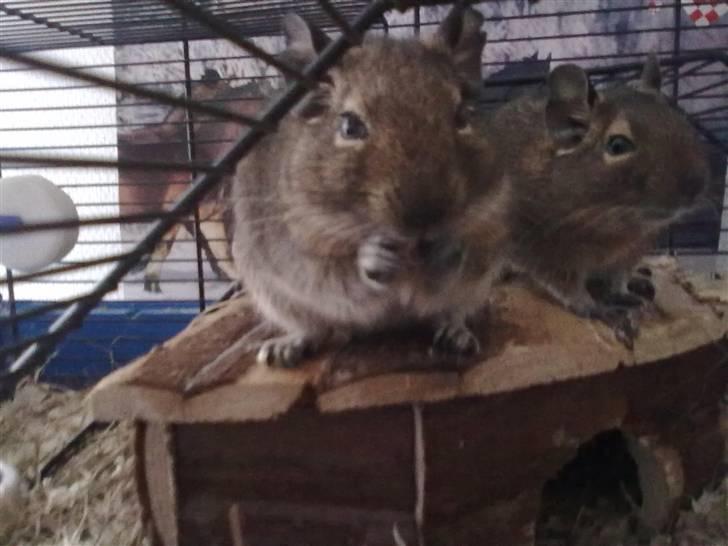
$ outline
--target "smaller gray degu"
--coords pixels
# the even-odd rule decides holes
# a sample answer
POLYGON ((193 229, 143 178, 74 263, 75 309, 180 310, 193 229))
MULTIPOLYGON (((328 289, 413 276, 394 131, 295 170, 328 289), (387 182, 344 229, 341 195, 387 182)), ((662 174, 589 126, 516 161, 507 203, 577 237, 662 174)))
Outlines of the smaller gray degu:
MULTIPOLYGON (((235 221, 233 248, 236 271, 264 321, 246 340, 262 362, 290 367, 325 344, 345 343, 351 337, 416 323, 432 329, 432 350, 455 355, 476 354, 481 346, 467 324, 470 317, 487 305, 491 290, 507 270, 524 274, 536 289, 578 315, 606 321, 627 345, 637 333, 636 309, 655 294, 648 279, 633 271, 662 228, 697 205, 708 184, 708 157, 694 129, 660 92, 659 66, 655 57, 647 60, 640 84, 595 92, 582 68, 563 64, 552 71, 544 90, 515 100, 492 114, 479 113, 474 105, 481 82, 481 59, 486 40, 480 12, 457 4, 431 36, 411 40, 370 35, 350 50, 293 112, 239 164, 233 190, 235 221)), ((314 59, 330 38, 296 14, 284 18, 287 47, 281 58, 301 68, 314 59)))

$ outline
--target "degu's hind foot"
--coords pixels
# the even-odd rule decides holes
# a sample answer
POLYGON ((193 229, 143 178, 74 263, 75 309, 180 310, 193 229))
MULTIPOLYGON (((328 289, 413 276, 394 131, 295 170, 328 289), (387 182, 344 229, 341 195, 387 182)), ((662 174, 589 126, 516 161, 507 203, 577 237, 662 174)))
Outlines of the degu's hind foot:
POLYGON ((463 356, 471 356, 479 353, 481 349, 480 344, 477 338, 464 322, 460 321, 443 323, 436 331, 433 340, 432 349, 437 352, 463 356))
POLYGON ((644 276, 634 276, 627 282, 627 288, 629 292, 643 299, 643 300, 654 301, 656 291, 653 282, 648 278, 644 276))
POLYGON ((587 300, 591 299, 599 305, 605 305, 611 307, 639 307, 643 302, 642 298, 635 292, 615 289, 616 283, 609 278, 593 277, 585 280, 585 289, 592 298, 586 298, 585 302, 587 309, 591 310, 592 302, 587 300))
POLYGON ((297 334, 290 334, 273 338, 262 342, 257 353, 257 362, 277 367, 288 368, 295 367, 306 357, 313 353, 317 344, 312 340, 304 336, 297 334))
POLYGON ((621 308, 626 309, 639 307, 643 304, 643 300, 637 295, 632 293, 613 292, 604 296, 603 298, 599 300, 599 304, 612 308, 621 308))

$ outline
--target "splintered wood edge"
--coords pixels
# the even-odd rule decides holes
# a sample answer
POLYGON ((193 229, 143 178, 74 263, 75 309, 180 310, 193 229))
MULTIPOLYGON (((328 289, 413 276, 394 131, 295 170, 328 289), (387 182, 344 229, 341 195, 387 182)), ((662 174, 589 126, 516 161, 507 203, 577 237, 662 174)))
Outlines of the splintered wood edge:
POLYGON ((151 422, 176 422, 180 420, 183 414, 181 396, 171 391, 127 384, 119 382, 111 382, 106 385, 100 384, 90 392, 88 399, 94 419, 101 421, 128 420, 141 420, 151 422))
POLYGON ((501 354, 480 364, 463 374, 425 373, 396 373, 367 378, 323 393, 318 396, 318 407, 323 412, 334 412, 372 407, 418 402, 435 402, 459 397, 484 396, 508 392, 611 372, 622 366, 628 367, 647 364, 682 354, 720 340, 721 334, 713 338, 695 335, 685 337, 668 344, 659 342, 639 345, 635 352, 640 358, 615 358, 607 353, 586 355, 581 358, 575 357, 578 349, 572 346, 562 348, 551 345, 512 346, 501 354), (680 345, 680 352, 671 350, 676 345, 680 345))
POLYGON ((142 441, 142 450, 139 455, 143 473, 144 486, 147 491, 148 506, 155 529, 159 534, 162 546, 174 546, 179 544, 180 531, 179 526, 179 504, 177 484, 175 478, 175 462, 173 429, 165 424, 145 424, 142 441))
POLYGON ((100 421, 129 420, 139 420, 155 423, 178 423, 267 420, 287 412, 301 397, 307 384, 270 384, 250 385, 233 383, 225 385, 187 399, 180 395, 169 391, 140 386, 120 384, 111 385, 102 389, 95 389, 88 395, 93 417, 100 421))
MULTIPOLYGON (((556 339, 541 342, 534 340, 519 344, 510 339, 501 350, 465 372, 400 372, 369 377, 320 393, 315 401, 322 412, 333 412, 415 402, 435 402, 459 397, 491 395, 613 371, 619 367, 640 365, 682 354, 725 338, 728 327, 728 305, 722 317, 714 307, 701 303, 678 282, 671 267, 662 266, 655 280, 658 287, 658 301, 670 319, 644 328, 632 353, 615 341, 611 331, 597 322, 576 319, 557 307, 540 301, 537 306, 548 305, 546 330, 556 339), (567 336, 564 343, 558 343, 558 335, 563 328, 575 335, 567 336)), ((262 365, 254 365, 234 381, 188 397, 176 392, 132 383, 138 368, 144 365, 147 357, 143 357, 102 380, 89 395, 94 418, 101 420, 132 419, 175 423, 267 420, 285 413, 302 398, 307 388, 315 388, 329 356, 325 355, 297 370, 272 370, 262 365)), ((196 331, 204 328, 210 313, 195 320, 190 329, 196 331)), ((523 288, 509 288, 511 294, 522 295, 523 288)), ((217 313, 228 314, 230 310, 221 305, 217 313)), ((174 346, 175 337, 164 346, 174 346)), ((243 304, 242 300, 231 307, 243 304)))
POLYGON ((588 366, 584 366, 581 359, 575 358, 572 352, 549 344, 524 346, 510 346, 504 352, 477 365, 463 374, 421 373, 403 373, 382 375, 365 379, 322 393, 318 398, 318 406, 322 412, 334 412, 362 408, 416 402, 435 402, 459 397, 480 396, 507 392, 570 379, 594 375, 616 368, 619 362, 609 358, 590 359, 588 366))
POLYGON ((704 273, 686 273, 682 272, 677 275, 678 279, 688 291, 696 297, 699 301, 708 302, 717 302, 728 303, 728 278, 717 279, 704 273))
MULTIPOLYGON (((429 374, 430 378, 414 373, 397 373, 368 378, 322 393, 318 398, 318 406, 322 412, 334 412, 369 407, 417 402, 431 402, 469 396, 484 396, 607 373, 619 368, 647 364, 686 353, 725 338, 728 331, 728 305, 722 318, 709 306, 702 304, 674 279, 674 268, 669 263, 662 265, 658 261, 658 306, 673 319, 666 322, 649 325, 635 342, 634 351, 630 352, 615 340, 611 332, 604 325, 591 321, 581 321, 581 329, 587 338, 583 344, 530 343, 518 346, 510 341, 502 352, 485 360, 464 373, 462 377, 442 374, 429 374)), ((555 316, 566 312, 554 307, 555 316)))
POLYGON ((415 373, 397 373, 381 375, 359 380, 353 383, 341 386, 329 391, 320 394, 317 399, 319 409, 324 412, 333 412, 351 409, 401 404, 407 402, 434 402, 454 398, 461 394, 461 379, 458 373, 419 372, 415 373))
POLYGON ((222 385, 183 400, 181 421, 186 422, 252 421, 270 419, 285 413, 297 402, 301 399, 307 387, 315 383, 320 374, 323 365, 321 360, 316 360, 298 369, 292 370, 274 370, 263 364, 255 364, 235 382, 222 385))
POLYGON ((297 370, 272 370, 262 364, 252 366, 234 382, 221 385, 199 394, 187 397, 180 393, 169 390, 124 382, 128 378, 133 377, 135 372, 129 368, 145 364, 141 358, 136 362, 104 379, 90 392, 88 399, 94 419, 103 421, 122 420, 140 420, 156 423, 179 423, 268 420, 285 413, 301 399, 306 388, 314 383, 321 373, 323 361, 315 361, 297 370))

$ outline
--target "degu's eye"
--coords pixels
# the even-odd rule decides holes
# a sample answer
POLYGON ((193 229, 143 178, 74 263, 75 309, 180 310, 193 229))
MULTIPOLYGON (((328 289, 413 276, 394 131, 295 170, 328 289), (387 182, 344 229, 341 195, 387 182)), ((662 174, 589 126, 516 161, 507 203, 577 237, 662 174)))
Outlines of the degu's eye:
POLYGON ((455 114, 455 120, 454 118, 455 128, 459 131, 463 131, 467 130, 470 126, 471 119, 473 111, 473 107, 466 103, 461 103, 458 107, 455 114))
POLYGON ((341 137, 348 140, 364 140, 368 135, 368 130, 366 124, 354 112, 347 111, 340 114, 339 119, 338 132, 341 137))
POLYGON ((635 150, 635 145, 628 137, 621 135, 612 135, 608 140, 606 146, 606 151, 609 155, 616 156, 620 156, 631 152, 635 150))

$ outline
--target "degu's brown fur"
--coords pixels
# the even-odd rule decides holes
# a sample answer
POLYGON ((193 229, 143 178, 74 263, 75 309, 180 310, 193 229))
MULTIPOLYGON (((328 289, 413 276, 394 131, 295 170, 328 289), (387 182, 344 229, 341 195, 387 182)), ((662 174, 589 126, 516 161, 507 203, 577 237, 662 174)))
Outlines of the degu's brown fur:
POLYGON ((559 66, 550 74, 545 96, 525 96, 501 108, 485 127, 488 135, 497 135, 497 152, 512 183, 511 240, 509 259, 513 268, 524 272, 564 305, 579 315, 600 318, 614 317, 614 306, 630 301, 626 290, 632 271, 643 254, 651 248, 658 233, 677 217, 694 207, 707 186, 709 167, 706 153, 694 129, 660 92, 660 71, 657 59, 651 55, 644 67, 639 86, 621 85, 597 94, 591 86, 585 73, 574 65, 559 66), (599 298, 587 287, 599 278, 601 287, 599 298))
MULTIPOLYGON (((480 60, 486 36, 481 32, 482 16, 471 8, 454 7, 433 37, 425 41, 372 37, 347 52, 325 80, 239 165, 233 192, 235 216, 233 251, 238 273, 264 319, 285 333, 260 344, 258 360, 293 366, 305 352, 336 334, 343 337, 415 321, 429 321, 435 328, 435 348, 459 353, 477 350, 477 340, 465 324, 466 317, 484 304, 506 234, 507 184, 499 177, 487 176, 493 158, 486 142, 472 130, 468 116, 468 84, 480 81, 480 60)), ((329 39, 298 16, 289 15, 284 21, 288 47, 283 58, 300 66, 310 61, 329 39)))

